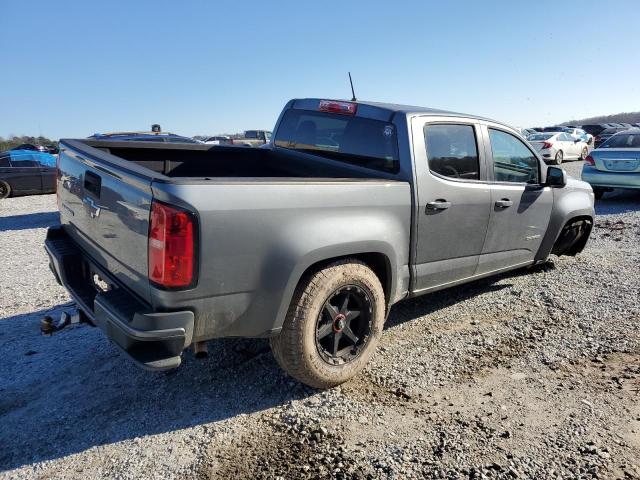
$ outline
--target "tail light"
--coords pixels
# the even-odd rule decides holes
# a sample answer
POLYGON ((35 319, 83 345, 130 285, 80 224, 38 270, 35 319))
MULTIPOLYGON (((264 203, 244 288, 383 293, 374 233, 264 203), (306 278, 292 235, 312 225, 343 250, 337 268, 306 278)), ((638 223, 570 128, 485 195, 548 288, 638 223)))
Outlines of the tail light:
POLYGON ((149 279, 154 284, 162 288, 173 289, 187 288, 195 284, 195 232, 196 228, 194 215, 188 212, 153 200, 151 207, 151 211, 148 244, 149 279))
POLYGON ((349 102, 345 102, 325 100, 321 100, 319 104, 319 111, 351 115, 355 115, 357 108, 357 104, 349 102))
POLYGON ((543 142, 542 149, 548 149, 552 147, 553 145, 552 143, 548 142, 543 142))
POLYGON ((584 160, 586 165, 595 166, 595 162, 594 158, 590 155, 588 155, 584 160))

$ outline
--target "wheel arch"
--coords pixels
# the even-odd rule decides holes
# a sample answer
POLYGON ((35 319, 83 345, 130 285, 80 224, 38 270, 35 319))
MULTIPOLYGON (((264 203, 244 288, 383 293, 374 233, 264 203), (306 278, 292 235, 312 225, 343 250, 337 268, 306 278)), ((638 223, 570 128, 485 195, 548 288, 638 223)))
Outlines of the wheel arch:
POLYGON ((595 215, 593 204, 593 199, 586 190, 575 190, 565 193, 561 193, 562 189, 558 189, 553 195, 558 195, 554 200, 554 207, 549 224, 545 235, 535 258, 536 261, 541 261, 545 259, 552 253, 557 254, 558 249, 554 248, 565 228, 573 222, 581 220, 586 220, 588 224, 588 229, 582 237, 566 251, 559 253, 563 255, 575 255, 581 251, 585 246, 591 231, 595 215))
POLYGON ((390 307, 398 298, 398 272, 396 256, 391 246, 383 242, 370 242, 369 246, 378 248, 365 248, 361 245, 351 244, 330 247, 332 254, 322 249, 309 253, 299 263, 298 267, 291 274, 283 293, 274 327, 277 331, 282 325, 298 285, 312 274, 334 262, 349 258, 360 260, 370 268, 379 279, 384 292, 387 312, 390 307))

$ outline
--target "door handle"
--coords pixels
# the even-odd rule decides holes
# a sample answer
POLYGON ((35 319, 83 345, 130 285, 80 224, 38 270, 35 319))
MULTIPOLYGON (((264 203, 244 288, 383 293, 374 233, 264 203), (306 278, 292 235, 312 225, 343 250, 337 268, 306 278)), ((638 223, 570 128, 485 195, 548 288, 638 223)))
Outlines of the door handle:
POLYGON ((495 202, 495 206, 499 208, 507 208, 513 205, 513 201, 509 200, 511 199, 504 198, 495 202))
POLYGON ((447 209, 451 206, 451 202, 449 202, 443 199, 437 199, 436 201, 428 202, 425 207, 429 210, 443 210, 447 209))

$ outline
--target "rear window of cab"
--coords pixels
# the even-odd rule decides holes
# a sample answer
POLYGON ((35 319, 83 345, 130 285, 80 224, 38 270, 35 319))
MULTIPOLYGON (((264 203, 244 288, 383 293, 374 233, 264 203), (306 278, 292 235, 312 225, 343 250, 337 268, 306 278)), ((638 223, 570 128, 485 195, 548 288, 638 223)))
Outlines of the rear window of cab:
POLYGON ((290 109, 285 112, 274 140, 274 146, 305 152, 346 163, 395 174, 399 171, 399 159, 396 127, 388 122, 350 115, 317 111, 290 109))

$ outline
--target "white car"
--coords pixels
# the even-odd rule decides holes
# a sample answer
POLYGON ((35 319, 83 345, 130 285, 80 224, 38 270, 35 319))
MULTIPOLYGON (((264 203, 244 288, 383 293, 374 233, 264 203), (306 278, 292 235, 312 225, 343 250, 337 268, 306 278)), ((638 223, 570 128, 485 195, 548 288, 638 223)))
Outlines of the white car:
POLYGON ((220 135, 218 136, 214 136, 206 138, 204 141, 205 144, 216 145, 231 145, 234 143, 230 136, 220 135))
POLYGON ((561 132, 541 132, 528 137, 529 143, 535 148, 546 163, 556 164, 560 164, 565 160, 583 160, 589 155, 589 148, 586 142, 579 138, 575 140, 569 133, 561 132))
POLYGON ((584 130, 580 128, 574 127, 565 127, 564 132, 569 134, 572 138, 576 139, 580 139, 585 142, 589 145, 593 145, 593 136, 584 130))

